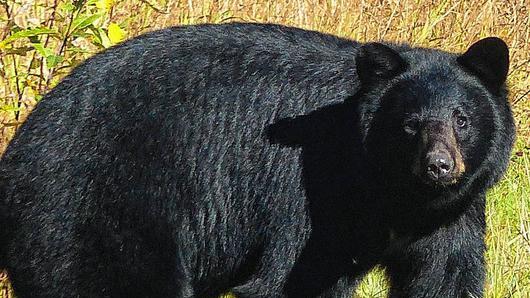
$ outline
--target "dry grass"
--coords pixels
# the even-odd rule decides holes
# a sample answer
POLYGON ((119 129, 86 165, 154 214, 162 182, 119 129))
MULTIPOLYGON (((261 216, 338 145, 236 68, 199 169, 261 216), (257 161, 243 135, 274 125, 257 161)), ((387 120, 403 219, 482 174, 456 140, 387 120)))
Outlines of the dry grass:
MULTIPOLYGON (((507 178, 490 193, 488 205, 488 272, 486 297, 530 297, 530 180, 530 41, 530 0, 495 1, 485 0, 455 1, 431 1, 389 0, 367 1, 324 0, 232 1, 187 1, 123 0, 115 2, 100 25, 104 27, 111 22, 119 23, 130 37, 155 29, 174 25, 213 22, 247 21, 252 22, 273 22, 326 32, 362 41, 381 40, 404 41, 414 45, 439 48, 451 51, 462 51, 474 41, 487 36, 500 36, 507 42, 511 51, 511 69, 508 83, 511 89, 511 100, 516 116, 519 135, 517 146, 507 178)), ((0 148, 5 147, 17 124, 35 103, 35 95, 46 91, 65 75, 69 68, 53 71, 40 66, 40 74, 45 73, 49 79, 43 84, 15 87, 12 75, 16 66, 24 67, 32 55, 23 56, 9 55, 0 51, 5 83, 0 82, 0 103, 8 104, 19 100, 22 109, 18 118, 14 120, 14 111, 0 112, 0 120, 4 125, 0 130, 1 137, 0 148)), ((49 20, 54 2, 50 0, 19 0, 9 19, 0 8, 6 26, 10 21, 22 26, 38 21, 49 20)), ((361 297, 383 297, 386 285, 380 273, 370 275, 356 294, 361 297)), ((0 37, 5 37, 9 29, 3 30, 0 26, 0 37)), ((96 51, 93 47, 86 47, 90 51, 96 51)), ((52 48, 60 45, 51 43, 52 48)))

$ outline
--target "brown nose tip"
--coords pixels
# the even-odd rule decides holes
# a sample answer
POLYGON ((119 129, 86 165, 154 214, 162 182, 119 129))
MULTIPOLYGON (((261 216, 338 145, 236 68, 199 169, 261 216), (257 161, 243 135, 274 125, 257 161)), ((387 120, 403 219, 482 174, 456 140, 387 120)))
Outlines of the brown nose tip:
POLYGON ((448 177, 451 173, 453 169, 454 165, 453 161, 450 155, 447 151, 437 151, 435 152, 431 152, 427 154, 426 159, 426 174, 428 178, 434 181, 442 180, 448 177))

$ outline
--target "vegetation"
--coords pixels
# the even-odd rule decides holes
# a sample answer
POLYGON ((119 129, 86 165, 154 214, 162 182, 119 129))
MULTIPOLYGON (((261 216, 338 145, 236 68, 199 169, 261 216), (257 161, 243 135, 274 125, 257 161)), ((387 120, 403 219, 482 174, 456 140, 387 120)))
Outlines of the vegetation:
MULTIPOLYGON (((518 139, 507 176, 488 196, 487 275, 486 297, 528 297, 530 290, 530 62, 530 0, 478 0, 462 1, 452 0, 430 1, 408 0, 298 0, 294 1, 236 0, 192 0, 184 1, 160 0, 0 0, 0 152, 2 152, 16 129, 43 95, 49 90, 76 65, 88 57, 127 38, 152 30, 173 25, 238 21, 279 23, 331 33, 362 41, 382 40, 405 41, 413 45, 440 48, 451 51, 462 51, 475 41, 486 36, 501 36, 508 44, 511 51, 511 67, 508 83, 511 89, 510 99, 517 119, 518 139)), ((356 293, 360 297, 385 297, 387 285, 382 269, 378 269, 368 276, 356 293)), ((0 298, 12 297, 6 274, 0 274, 0 298)))

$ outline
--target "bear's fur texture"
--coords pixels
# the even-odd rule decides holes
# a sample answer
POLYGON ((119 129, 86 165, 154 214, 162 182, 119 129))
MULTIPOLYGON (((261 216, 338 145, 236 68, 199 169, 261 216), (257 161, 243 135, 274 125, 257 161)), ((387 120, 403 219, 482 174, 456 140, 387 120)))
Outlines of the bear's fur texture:
POLYGON ((482 39, 462 55, 404 45, 372 43, 364 44, 312 31, 267 24, 226 24, 177 27, 149 33, 97 54, 78 67, 42 99, 10 144, 0 164, 1 265, 8 269, 17 297, 215 297, 230 290, 240 297, 349 297, 362 276, 378 263, 386 268, 391 282, 390 297, 482 297, 484 277, 485 193, 506 170, 514 137, 514 126, 504 84, 508 68, 507 46, 497 38, 482 39))

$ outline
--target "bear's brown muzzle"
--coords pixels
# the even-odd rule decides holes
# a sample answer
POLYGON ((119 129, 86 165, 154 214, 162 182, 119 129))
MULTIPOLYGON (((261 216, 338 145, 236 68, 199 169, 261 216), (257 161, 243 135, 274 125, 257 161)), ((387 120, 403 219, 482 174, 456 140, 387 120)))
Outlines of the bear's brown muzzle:
POLYGON ((421 130, 421 136, 418 146, 418 154, 413 166, 413 173, 426 182, 439 185, 446 185, 455 184, 465 171, 465 164, 455 134, 453 127, 450 123, 435 120, 427 122, 421 130))

